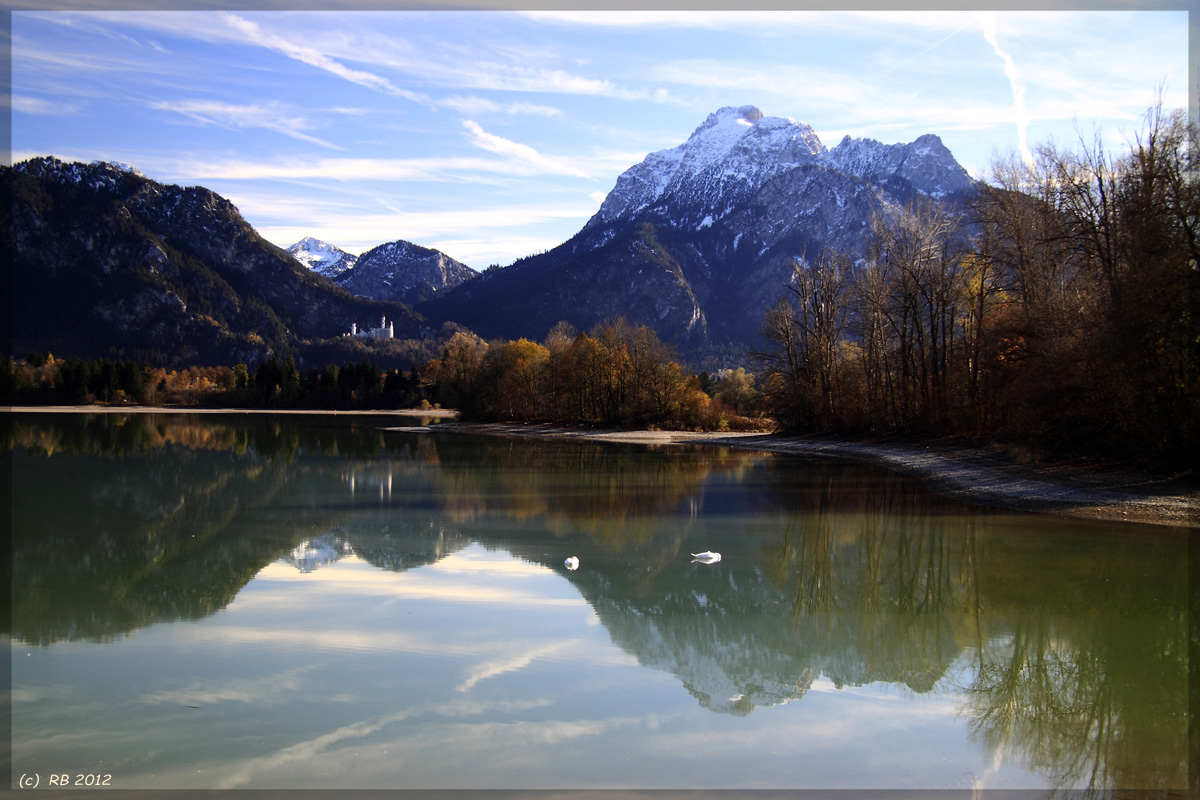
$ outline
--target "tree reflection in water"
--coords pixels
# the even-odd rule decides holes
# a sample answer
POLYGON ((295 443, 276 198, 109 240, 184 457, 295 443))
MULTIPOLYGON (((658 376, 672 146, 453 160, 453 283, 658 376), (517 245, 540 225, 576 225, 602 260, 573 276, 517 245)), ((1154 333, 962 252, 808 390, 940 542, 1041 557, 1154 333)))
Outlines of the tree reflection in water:
POLYGON ((809 486, 789 494, 794 509, 781 539, 764 553, 773 582, 792 591, 796 620, 820 620, 830 641, 851 629, 862 672, 855 674, 828 673, 839 682, 902 681, 915 691, 931 691, 957 657, 968 652, 975 666, 954 688, 967 698, 963 708, 973 737, 1001 760, 1015 759, 1049 778, 1055 788, 1167 789, 1187 784, 1187 578, 1182 537, 1170 533, 1060 521, 1049 532, 1029 526, 1022 515, 946 516, 945 504, 904 487, 898 475, 873 487, 809 486))
POLYGON ((554 569, 567 548, 588 567, 565 575, 595 610, 613 640, 641 663, 676 675, 704 708, 736 715, 802 698, 820 675, 843 687, 883 682, 959 696, 972 738, 1001 760, 1019 760, 1058 787, 1160 789, 1187 783, 1187 544, 1175 533, 970 509, 947 502, 905 476, 862 466, 707 448, 655 449, 396 433, 369 419, 119 415, 3 416, 13 463, 13 639, 34 644, 81 639, 105 640, 158 621, 201 618, 223 608, 262 568, 314 538, 386 570, 402 571, 434 562, 476 540, 554 569), (727 556, 717 565, 691 565, 686 553, 713 547, 727 556))
POLYGON ((1000 567, 979 573, 983 603, 997 623, 993 636, 982 636, 976 647, 977 669, 971 685, 964 687, 972 734, 992 751, 1017 759, 1052 778, 1055 785, 1154 790, 1187 784, 1187 562, 1169 537, 1129 536, 1127 531, 1109 531, 1120 554, 1117 558, 1095 558, 1096 532, 1067 524, 1058 542, 1033 542, 1002 530, 989 531, 983 565, 1000 567))

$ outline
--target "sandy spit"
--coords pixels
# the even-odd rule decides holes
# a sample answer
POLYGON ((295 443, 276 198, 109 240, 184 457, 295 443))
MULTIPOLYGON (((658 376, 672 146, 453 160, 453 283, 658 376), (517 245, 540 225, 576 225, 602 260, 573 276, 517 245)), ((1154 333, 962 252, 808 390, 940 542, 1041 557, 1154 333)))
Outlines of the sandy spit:
POLYGON ((1141 474, 1128 469, 1096 467, 1083 464, 1022 465, 989 450, 940 444, 918 445, 881 441, 849 441, 760 433, 712 433, 673 431, 593 431, 538 425, 478 424, 456 423, 437 425, 438 431, 508 436, 565 438, 604 442, 658 445, 707 445, 853 460, 874 463, 916 476, 941 494, 980 505, 1059 514, 1076 517, 1200 528, 1200 486, 1188 481, 1141 474))

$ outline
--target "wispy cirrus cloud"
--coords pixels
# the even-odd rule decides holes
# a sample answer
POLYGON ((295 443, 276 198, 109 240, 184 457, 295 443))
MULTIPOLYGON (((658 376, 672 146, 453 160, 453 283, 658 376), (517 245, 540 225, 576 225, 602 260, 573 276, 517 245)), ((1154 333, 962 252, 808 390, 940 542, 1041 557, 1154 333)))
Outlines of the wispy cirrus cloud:
POLYGON ((202 123, 235 129, 248 128, 261 128, 326 148, 340 150, 344 148, 326 140, 304 133, 311 124, 305 116, 283 111, 278 104, 233 104, 214 101, 192 100, 168 100, 150 103, 152 108, 177 113, 202 123))
POLYGON ((386 78, 371 72, 351 68, 314 47, 294 42, 282 36, 264 31, 258 23, 229 12, 221 12, 221 16, 229 26, 257 45, 280 53, 290 58, 328 72, 358 85, 394 96, 424 103, 428 102, 427 96, 396 86, 386 78))
MULTIPOLYGON (((272 161, 233 159, 214 159, 195 162, 186 168, 186 173, 198 179, 223 180, 283 180, 294 181, 329 180, 343 183, 357 181, 373 182, 384 181, 472 181, 487 182, 490 176, 527 176, 541 174, 564 174, 565 167, 555 165, 549 170, 529 159, 447 156, 422 158, 295 158, 272 161)), ((174 168, 165 171, 175 174, 174 168)))
POLYGON ((838 33, 861 33, 866 26, 886 28, 892 36, 899 30, 953 30, 969 22, 969 14, 953 11, 912 11, 805 9, 772 10, 766 9, 610 10, 582 10, 546 9, 522 11, 518 13, 541 23, 580 27, 623 29, 655 29, 660 28, 725 30, 744 30, 781 36, 818 31, 838 33))
MULTIPOLYGON (((475 261, 478 254, 506 252, 521 256, 545 248, 546 238, 510 235, 523 226, 534 226, 560 220, 567 220, 567 236, 595 212, 595 206, 582 202, 539 205, 513 206, 498 205, 424 212, 420 211, 386 213, 338 212, 319 214, 304 218, 293 217, 288 224, 264 224, 256 226, 257 230, 271 241, 287 246, 318 229, 322 238, 348 250, 369 248, 386 241, 402 238, 435 246, 468 263, 475 261), (477 234, 490 231, 502 231, 509 235, 499 237, 467 238, 472 233, 477 234)), ((246 213, 263 216, 276 206, 268 197, 251 201, 238 197, 237 206, 246 213)))
POLYGON ((156 692, 141 698, 144 703, 203 707, 224 703, 239 703, 268 707, 293 702, 297 693, 312 689, 305 675, 313 670, 316 665, 310 664, 257 678, 226 678, 219 681, 208 681, 202 680, 180 688, 156 692))
MULTIPOLYGON (((326 41, 324 45, 331 57, 350 59, 406 75, 424 85, 441 89, 600 97, 629 100, 660 100, 661 92, 626 86, 607 77, 596 77, 581 73, 579 59, 554 47, 536 48, 483 40, 468 48, 453 39, 437 39, 416 44, 400 39, 387 30, 359 31, 352 35, 326 41)), ((479 12, 475 19, 485 19, 487 12, 479 12)))
POLYGON ((10 108, 14 111, 37 116, 67 116, 76 114, 79 110, 78 105, 71 103, 51 100, 25 95, 14 95, 7 98, 10 108))
MULTIPOLYGON (((476 238, 454 238, 428 240, 427 246, 434 248, 480 271, 491 265, 508 265, 517 259, 531 254, 548 250, 562 243, 574 229, 558 237, 516 236, 497 236, 488 239, 476 238)), ((578 218, 580 222, 587 220, 586 215, 578 218)))
POLYGON ((526 165, 533 171, 549 174, 572 175, 578 177, 589 177, 587 173, 568 163, 544 156, 532 147, 486 132, 478 123, 471 120, 464 120, 463 124, 469 133, 469 138, 472 144, 485 150, 505 157, 508 162, 518 165, 526 165))
POLYGON ((559 641, 539 645, 526 649, 519 653, 488 659, 471 667, 467 676, 456 688, 458 692, 468 692, 479 682, 507 673, 521 670, 539 660, 547 658, 554 658, 560 653, 576 649, 581 645, 581 639, 559 641))
MULTIPOLYGON (((821 127, 822 120, 837 120, 858 126, 858 135, 863 135, 862 128, 869 126, 874 131, 895 124, 910 126, 914 123, 912 92, 900 94, 886 86, 872 82, 871 77, 804 65, 779 65, 741 64, 719 59, 690 59, 664 62, 655 69, 654 76, 661 81, 687 86, 739 90, 748 95, 766 95, 784 99, 787 105, 820 113, 820 118, 799 120, 821 127)), ((950 126, 975 128, 1011 117, 1010 107, 997 105, 984 99, 958 95, 951 95, 933 99, 923 98, 919 122, 927 128, 943 130, 950 126)))
POLYGON ((474 96, 464 96, 456 95, 439 100, 435 103, 436 107, 449 109, 473 116, 485 114, 530 115, 550 117, 562 116, 562 111, 555 107, 526 102, 519 102, 501 103, 485 98, 474 96))
MULTIPOLYGON (((487 39, 464 48, 456 39, 423 40, 418 44, 408 41, 402 15, 357 13, 330 27, 323 15, 297 14, 268 17, 270 26, 240 13, 222 11, 215 14, 207 12, 82 12, 61 18, 103 30, 107 26, 132 26, 161 35, 212 43, 247 44, 270 50, 374 91, 435 107, 437 100, 431 95, 403 87, 383 73, 398 73, 432 88, 542 93, 635 100, 663 100, 661 92, 625 87, 605 77, 592 77, 578 73, 565 61, 576 62, 554 48, 539 50, 507 44, 492 45, 487 39)), ((479 11, 468 15, 475 21, 497 12, 479 11)), ((536 113, 537 104, 527 103, 523 113, 536 113)), ((81 57, 76 60, 82 65, 94 59, 81 57)))

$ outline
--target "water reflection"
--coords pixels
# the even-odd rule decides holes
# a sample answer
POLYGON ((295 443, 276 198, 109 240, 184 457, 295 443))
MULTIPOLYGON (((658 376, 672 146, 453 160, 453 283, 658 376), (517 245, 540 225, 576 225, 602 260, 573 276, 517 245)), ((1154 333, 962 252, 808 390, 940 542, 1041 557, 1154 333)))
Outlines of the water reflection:
POLYGON ((1001 761, 1018 760, 1055 787, 1174 789, 1187 783, 1187 541, 1175 532, 1073 523, 971 509, 945 502, 906 477, 876 469, 713 449, 655 450, 556 442, 526 442, 380 430, 375 420, 246 418, 231 420, 174 415, 33 417, 5 415, 13 466, 13 639, 35 645, 78 640, 106 641, 160 621, 202 619, 225 607, 254 577, 273 564, 311 574, 350 557, 393 573, 435 564, 476 542, 561 574, 591 606, 613 642, 643 665, 675 676, 703 709, 739 718, 802 699, 822 676, 840 687, 887 683, 917 694, 942 693, 958 697, 973 740, 1001 761), (692 564, 686 554, 707 548, 724 553, 718 564, 692 564), (582 559, 579 571, 561 568, 566 553, 582 559))
POLYGON ((983 538, 980 575, 981 595, 995 619, 995 632, 978 644, 975 680, 965 688, 973 736, 992 752, 1004 753, 1053 778, 1055 786, 1121 787, 1131 789, 1165 789, 1186 784, 1187 766, 1184 733, 1187 728, 1187 580, 1185 554, 1168 538, 1126 536, 1124 531, 1108 532, 1117 557, 1097 557, 1096 532, 1077 527, 1055 541, 1034 541, 996 529, 983 538))

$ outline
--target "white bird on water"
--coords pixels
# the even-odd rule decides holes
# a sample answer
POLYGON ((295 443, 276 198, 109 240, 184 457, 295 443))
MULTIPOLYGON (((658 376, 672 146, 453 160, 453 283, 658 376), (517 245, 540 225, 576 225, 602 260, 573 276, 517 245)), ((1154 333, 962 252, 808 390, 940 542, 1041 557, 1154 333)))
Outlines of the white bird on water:
POLYGON ((705 552, 691 554, 694 562, 696 561, 708 564, 716 563, 721 560, 721 554, 711 551, 703 551, 705 552))
POLYGON ((578 569, 579 564, 579 560, 576 556, 572 556, 567 558, 564 562, 565 567, 569 570, 574 570, 578 569))

